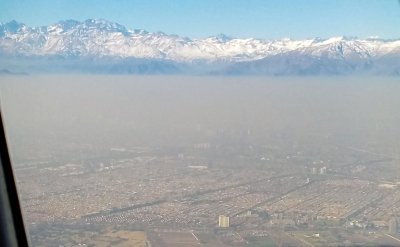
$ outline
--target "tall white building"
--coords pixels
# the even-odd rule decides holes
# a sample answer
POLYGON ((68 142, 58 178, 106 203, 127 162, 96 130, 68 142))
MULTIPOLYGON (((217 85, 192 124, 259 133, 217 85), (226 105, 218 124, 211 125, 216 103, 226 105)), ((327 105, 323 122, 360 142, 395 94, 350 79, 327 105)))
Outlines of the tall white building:
POLYGON ((398 231, 398 223, 396 218, 392 218, 392 220, 391 218, 388 225, 389 229, 389 234, 396 235, 397 235, 398 231))
POLYGON ((228 216, 220 215, 219 218, 218 226, 222 228, 228 228, 229 226, 229 218, 228 216))
POLYGON ((312 174, 317 174, 317 168, 315 167, 314 166, 311 170, 312 174))

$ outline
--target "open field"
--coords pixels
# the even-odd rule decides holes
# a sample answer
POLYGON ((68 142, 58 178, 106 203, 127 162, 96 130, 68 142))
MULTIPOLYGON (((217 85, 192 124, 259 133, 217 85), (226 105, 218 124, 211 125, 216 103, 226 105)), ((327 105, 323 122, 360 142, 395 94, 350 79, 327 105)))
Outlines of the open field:
POLYGON ((139 231, 126 231, 123 230, 119 231, 113 231, 107 232, 98 236, 95 236, 87 242, 87 246, 95 246, 106 247, 110 246, 123 247, 147 247, 147 237, 145 232, 139 231))
POLYGON ((200 246, 200 242, 199 241, 193 233, 185 232, 159 232, 157 234, 159 238, 162 245, 160 246, 169 247, 192 247, 196 246, 196 247, 200 246))

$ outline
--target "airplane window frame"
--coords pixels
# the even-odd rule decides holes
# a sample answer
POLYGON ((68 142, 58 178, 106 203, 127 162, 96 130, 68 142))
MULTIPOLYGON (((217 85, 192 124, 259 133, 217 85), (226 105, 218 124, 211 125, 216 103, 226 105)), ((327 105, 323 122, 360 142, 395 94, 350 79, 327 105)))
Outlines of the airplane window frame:
POLYGON ((10 158, 7 143, 6 135, 4 127, 2 114, 0 110, 0 161, 1 165, 0 174, 0 246, 9 247, 17 246, 22 247, 29 246, 24 223, 20 204, 10 158))

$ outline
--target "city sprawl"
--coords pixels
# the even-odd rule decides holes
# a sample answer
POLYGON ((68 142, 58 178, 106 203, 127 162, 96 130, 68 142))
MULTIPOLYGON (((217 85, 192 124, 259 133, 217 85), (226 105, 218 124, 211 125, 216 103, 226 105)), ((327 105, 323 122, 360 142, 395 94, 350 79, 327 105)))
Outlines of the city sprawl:
MULTIPOLYGON (((27 99, 32 116, 41 116, 41 121, 33 118, 32 122, 47 129, 38 131, 35 126, 27 128, 31 133, 20 133, 10 125, 10 140, 21 203, 31 243, 38 246, 248 246, 400 246, 398 231, 400 215, 400 133, 396 126, 400 123, 400 115, 395 105, 400 103, 396 96, 400 91, 399 85, 389 81, 391 92, 386 92, 378 82, 347 82, 338 87, 325 82, 297 82, 309 88, 287 87, 288 82, 283 80, 265 83, 259 78, 222 79, 218 78, 195 78, 206 81, 204 86, 183 84, 188 78, 166 78, 175 81, 173 89, 155 89, 150 80, 161 80, 157 78, 133 78, 140 86, 127 86, 129 79, 117 78, 116 84, 111 86, 103 81, 90 95, 85 88, 78 95, 63 94, 51 87, 44 100, 55 99, 49 94, 58 93, 57 101, 73 102, 86 96, 87 101, 57 108, 59 103, 49 104, 58 118, 62 114, 67 127, 52 127, 51 118, 45 120, 33 103, 39 93, 30 93, 33 99, 27 99), (78 114, 80 106, 93 113, 78 114), (18 142, 24 142, 24 134, 30 138, 18 149, 18 142), (114 87, 123 88, 115 91, 103 90, 114 87), (233 89, 228 89, 228 83, 233 83, 233 89), (78 126, 76 133, 69 128, 78 126), (116 121, 107 122, 108 117, 116 121), (110 108, 103 109, 110 102, 110 108)), ((9 122, 15 121, 17 115, 9 114, 9 122)))

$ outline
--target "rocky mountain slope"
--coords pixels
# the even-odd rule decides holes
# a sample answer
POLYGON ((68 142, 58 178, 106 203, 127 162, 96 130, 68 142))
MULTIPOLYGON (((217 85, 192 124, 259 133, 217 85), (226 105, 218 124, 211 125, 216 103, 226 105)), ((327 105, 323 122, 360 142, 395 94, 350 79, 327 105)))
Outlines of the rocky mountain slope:
POLYGON ((300 40, 283 39, 279 40, 243 39, 232 38, 222 35, 201 39, 192 39, 175 35, 170 35, 160 32, 153 33, 138 29, 130 30, 119 24, 103 20, 89 19, 83 22, 73 20, 61 21, 52 25, 40 27, 30 27, 15 21, 0 24, 0 63, 0 67, 8 67, 21 64, 19 59, 24 59, 26 66, 38 71, 51 69, 76 72, 133 73, 186 73, 209 74, 255 74, 278 75, 340 74, 371 74, 400 75, 400 40, 366 39, 339 37, 324 39, 317 38, 300 40))

